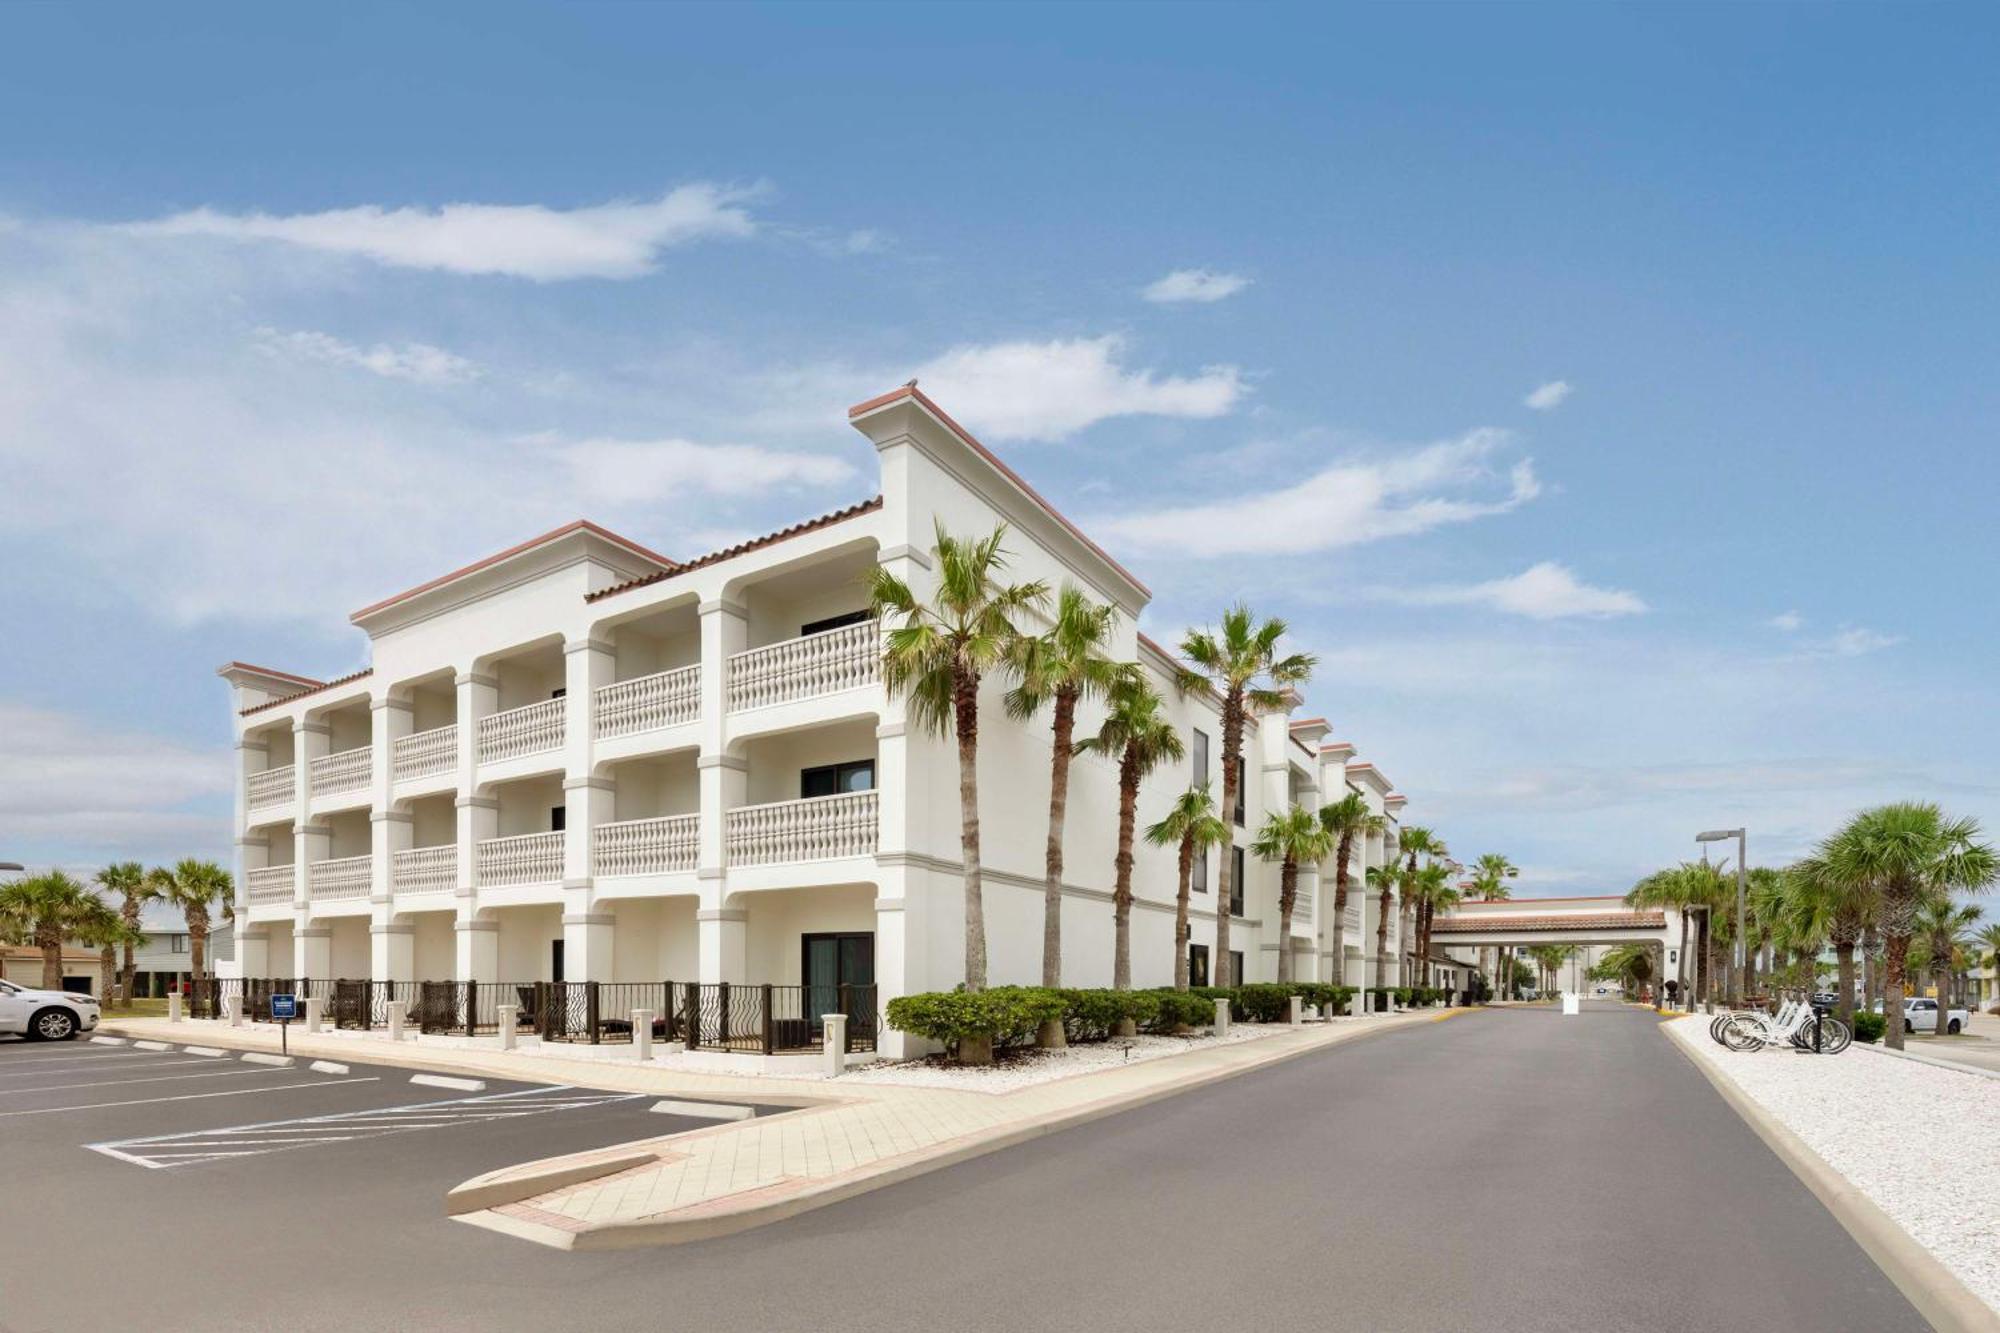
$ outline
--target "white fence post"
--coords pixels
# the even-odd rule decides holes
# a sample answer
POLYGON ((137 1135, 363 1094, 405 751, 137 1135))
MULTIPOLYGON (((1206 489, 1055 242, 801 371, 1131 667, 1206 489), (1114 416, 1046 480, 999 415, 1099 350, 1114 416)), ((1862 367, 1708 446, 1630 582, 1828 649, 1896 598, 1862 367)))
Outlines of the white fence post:
POLYGON ((243 1000, 242 995, 230 995, 224 997, 224 1004, 231 1026, 240 1027, 244 1025, 245 1020, 243 1000))
POLYGON ((1214 1032, 1218 1037, 1228 1035, 1230 1022, 1230 1013, 1229 1002, 1228 998, 1217 998, 1214 1002, 1214 1032))
POLYGON ((838 1077, 844 1070, 846 1061, 847 1029, 847 1015, 830 1013, 822 1016, 824 1027, 823 1047, 825 1072, 828 1077, 838 1077))
POLYGON ((183 1021, 183 997, 179 991, 174 991, 168 994, 167 1016, 170 1023, 179 1023, 183 1021))
POLYGON ((389 1039, 394 1042, 403 1040, 404 1033, 406 1001, 391 1000, 386 1005, 389 1039))
POLYGON ((654 1015, 651 1010, 640 1008, 629 1011, 636 1059, 641 1062, 651 1061, 653 1040, 652 1027, 654 1015))
POLYGON ((499 1048, 504 1051, 510 1051, 516 1048, 518 1005, 510 1004, 497 1005, 499 1048))
POLYGON ((321 1032, 324 1018, 325 999, 317 996, 307 997, 306 1006, 306 1030, 308 1034, 317 1034, 321 1032))
POLYGON ((1295 1027, 1302 1025, 1302 997, 1294 995, 1288 998, 1288 1024, 1295 1027))

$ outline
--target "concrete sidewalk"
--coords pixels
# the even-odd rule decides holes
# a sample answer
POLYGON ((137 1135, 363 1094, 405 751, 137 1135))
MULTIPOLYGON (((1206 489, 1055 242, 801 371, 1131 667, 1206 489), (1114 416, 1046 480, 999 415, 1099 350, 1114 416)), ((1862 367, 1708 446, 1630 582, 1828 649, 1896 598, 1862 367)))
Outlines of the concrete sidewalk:
MULTIPOLYGON (((464 1221, 561 1249, 603 1249, 679 1243, 746 1230, 1042 1135, 1378 1032, 1430 1023, 1469 1011, 1453 1009, 1347 1019, 1280 1030, 1268 1037, 1051 1081, 1003 1094, 830 1080, 694 1073, 638 1064, 591 1060, 583 1077, 578 1061, 546 1056, 295 1035, 289 1045, 297 1055, 331 1054, 519 1079, 573 1082, 696 1100, 750 1101, 799 1107, 791 1114, 733 1123, 505 1168, 460 1185, 446 1206, 464 1221)), ((276 1047, 275 1031, 216 1023, 136 1019, 106 1024, 120 1034, 252 1049, 276 1047)))

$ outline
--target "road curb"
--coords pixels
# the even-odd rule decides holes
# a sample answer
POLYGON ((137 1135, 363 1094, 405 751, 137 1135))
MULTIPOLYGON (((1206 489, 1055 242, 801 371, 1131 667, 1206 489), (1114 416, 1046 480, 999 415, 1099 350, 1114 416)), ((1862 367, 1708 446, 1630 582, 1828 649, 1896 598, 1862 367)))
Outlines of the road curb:
POLYGON ((473 1178, 451 1189, 446 1196, 446 1214, 452 1216, 488 1210, 658 1161, 658 1153, 637 1150, 593 1161, 578 1162, 563 1158, 546 1159, 552 1162, 568 1161, 568 1165, 536 1171, 534 1162, 505 1168, 473 1178))
POLYGON ((1268 1053, 1254 1062, 1208 1072, 1191 1080, 1116 1096, 1029 1121, 994 1135, 940 1150, 920 1149, 921 1155, 899 1162, 891 1157, 865 1175, 827 1181, 764 1204, 727 1208, 728 1198, 691 1208, 686 1213, 599 1224, 553 1225, 489 1211, 456 1214, 456 1220, 563 1250, 594 1251, 666 1246, 717 1238, 751 1230, 1046 1136, 1300 1058, 1435 1021, 1427 1018, 1359 1032, 1339 1040, 1268 1053))
POLYGON ((1925 1052, 1899 1051, 1878 1045, 1857 1043, 1856 1048, 1884 1057, 1902 1059, 1988 1079, 2000 1079, 2000 1070, 1989 1070, 1962 1064, 1925 1052))
POLYGON ((1694 1066, 1772 1151, 1824 1205, 1926 1320, 1942 1333, 2000 1333, 2000 1316, 1885 1212, 1719 1069, 1698 1058, 1662 1023, 1660 1033, 1694 1066))

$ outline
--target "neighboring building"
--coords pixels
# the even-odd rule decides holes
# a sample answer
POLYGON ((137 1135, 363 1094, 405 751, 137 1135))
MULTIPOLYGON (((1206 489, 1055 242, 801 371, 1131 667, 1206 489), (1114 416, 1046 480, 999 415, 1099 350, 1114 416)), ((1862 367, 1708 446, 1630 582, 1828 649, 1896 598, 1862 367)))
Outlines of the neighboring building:
POLYGON ((1611 946, 1635 942, 1652 945, 1658 975, 1673 981, 1681 967, 1680 915, 1670 909, 1628 907, 1621 895, 1465 901, 1433 923, 1433 939, 1439 951, 1495 977, 1499 958, 1521 955, 1532 969, 1536 966, 1524 953, 1529 946, 1552 944, 1574 946, 1578 953, 1563 967, 1559 980, 1563 988, 1595 989, 1587 974, 1611 946))
MULTIPOLYGON (((97 994, 101 970, 99 954, 65 945, 61 953, 62 977, 61 989, 86 994, 97 994)), ((0 978, 26 987, 41 988, 43 979, 43 956, 40 949, 26 946, 0 946, 0 978)))
MULTIPOLYGON (((880 627, 869 615, 864 576, 877 565, 928 591, 935 527, 974 536, 1008 524, 1009 577, 1073 583, 1122 614, 1112 655, 1139 662, 1164 695, 1190 756, 1146 780, 1140 799, 1142 830, 1192 781, 1221 781, 1217 701, 1174 691, 1174 658, 1135 629, 1151 592, 922 394, 911 386, 853 408, 849 419, 879 451, 881 495, 697 560, 675 561, 587 522, 574 523, 353 613, 371 641, 371 668, 329 683, 235 662, 219 672, 232 684, 239 758, 236 970, 247 976, 499 981, 681 981, 878 986, 878 998, 957 985, 964 976, 957 760, 953 744, 919 729, 879 681, 880 627)), ((1247 726, 1237 847, 1210 853, 1195 882, 1191 964, 1211 975, 1217 910, 1231 910, 1239 978, 1274 978, 1280 948, 1292 949, 1300 978, 1318 977, 1330 946, 1315 869, 1303 872, 1292 938, 1278 939, 1277 872, 1243 853, 1267 811, 1354 785, 1392 822, 1351 868, 1358 896, 1366 866, 1393 854, 1402 797, 1317 721, 1287 725, 1297 699, 1247 726), (1219 855, 1240 857, 1239 901, 1215 903, 1219 855)), ((1050 735, 1046 716, 1024 725, 1005 718, 998 678, 983 690, 980 734, 985 914, 993 984, 1039 980, 1050 735)), ((1073 761, 1066 839, 1064 978, 1076 985, 1110 982, 1117 765, 1089 754, 1073 761)), ((1135 849, 1134 984, 1171 982, 1176 856, 1140 838, 1135 849)), ((1345 973, 1358 982, 1374 950, 1372 903, 1351 906, 1345 973)), ((1094 732, 1102 709, 1085 708, 1077 734, 1094 732)))
MULTIPOLYGON (((187 981, 192 975, 192 951, 184 914, 170 903, 149 902, 142 907, 141 927, 147 934, 146 944, 135 950, 134 995, 141 997, 161 997, 177 984, 187 981)), ((218 908, 211 910, 211 924, 206 944, 205 966, 211 974, 229 974, 232 959, 233 929, 218 908)))

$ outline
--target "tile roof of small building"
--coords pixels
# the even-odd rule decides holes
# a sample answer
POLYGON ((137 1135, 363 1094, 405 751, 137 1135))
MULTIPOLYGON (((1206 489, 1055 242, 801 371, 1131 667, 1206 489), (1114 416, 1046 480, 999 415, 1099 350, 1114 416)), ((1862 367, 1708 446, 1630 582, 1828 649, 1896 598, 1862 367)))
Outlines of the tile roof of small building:
POLYGON ((1433 932, 1440 934, 1519 930, 1528 931, 1567 931, 1588 932, 1593 930, 1663 928, 1665 924, 1664 912, 1657 911, 1579 913, 1566 915, 1534 915, 1494 913, 1440 917, 1432 925, 1433 932))
POLYGON ((658 583, 687 572, 704 567, 880 509, 884 501, 880 494, 872 498, 846 507, 681 563, 670 568, 612 585, 586 595, 585 601, 592 603, 615 595, 658 583))

